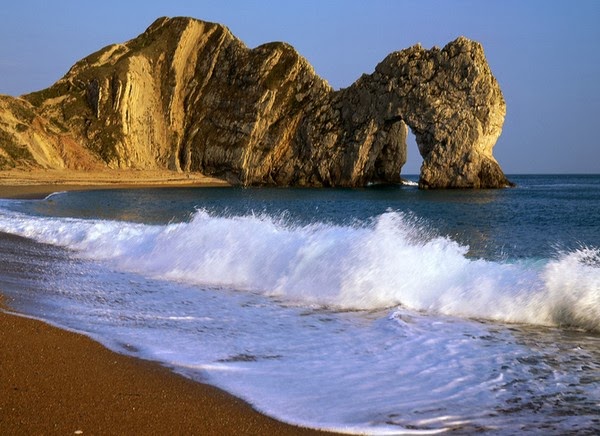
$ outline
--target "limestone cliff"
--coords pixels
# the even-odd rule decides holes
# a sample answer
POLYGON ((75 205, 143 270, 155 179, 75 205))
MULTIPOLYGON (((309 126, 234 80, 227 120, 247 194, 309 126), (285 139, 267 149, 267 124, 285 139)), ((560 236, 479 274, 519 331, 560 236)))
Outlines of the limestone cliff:
POLYGON ((39 115, 39 109, 22 99, 0 95, 0 169, 25 168, 72 169, 84 170, 102 168, 101 164, 95 156, 82 146, 78 139, 74 138, 64 126, 56 124, 39 115))
POLYGON ((423 160, 419 184, 420 188, 459 188, 502 187, 510 185, 492 154, 492 149, 501 132, 506 110, 505 103, 499 87, 487 64, 481 45, 462 36, 442 49, 425 50, 418 45, 404 51, 393 53, 377 66, 372 78, 378 91, 386 89, 387 107, 398 113, 413 130, 423 160))
POLYGON ((40 165, 46 167, 82 168, 103 165, 113 168, 167 168, 180 171, 198 171, 244 185, 268 184, 306 186, 363 186, 369 183, 399 183, 401 169, 406 160, 406 137, 409 126, 414 133, 423 159, 420 188, 504 187, 509 184, 491 153, 501 130, 506 108, 499 86, 491 73, 480 45, 461 37, 444 48, 427 50, 418 46, 388 55, 371 75, 364 75, 349 88, 335 92, 292 47, 284 43, 269 43, 250 50, 224 26, 188 18, 160 18, 140 36, 126 43, 109 46, 83 59, 52 87, 17 99, 0 98, 0 166, 40 165))

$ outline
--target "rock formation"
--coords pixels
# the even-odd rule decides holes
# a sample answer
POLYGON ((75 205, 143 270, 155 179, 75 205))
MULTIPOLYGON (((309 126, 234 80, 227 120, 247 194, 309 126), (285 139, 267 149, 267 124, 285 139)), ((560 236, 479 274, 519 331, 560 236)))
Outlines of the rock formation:
POLYGON ((89 168, 102 165, 114 168, 167 168, 179 171, 197 171, 243 185, 362 186, 372 183, 397 183, 406 157, 406 138, 409 126, 414 133, 423 159, 420 188, 466 188, 503 187, 509 184, 491 152, 501 130, 506 108, 499 86, 490 71, 480 44, 461 37, 441 49, 424 50, 420 45, 388 55, 370 75, 364 75, 346 90, 334 91, 292 47, 284 43, 269 43, 250 50, 224 26, 188 18, 159 18, 139 37, 125 43, 109 46, 80 61, 53 87, 18 98, 0 97, 0 166, 39 166, 51 168, 89 168))

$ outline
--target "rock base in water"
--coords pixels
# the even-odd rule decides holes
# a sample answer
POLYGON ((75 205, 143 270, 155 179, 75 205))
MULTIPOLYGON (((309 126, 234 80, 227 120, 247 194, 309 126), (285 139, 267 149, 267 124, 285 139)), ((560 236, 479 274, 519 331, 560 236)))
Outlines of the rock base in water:
POLYGON ((78 62, 53 87, 18 98, 0 97, 0 166, 5 168, 33 166, 80 169, 105 167, 196 171, 243 185, 320 186, 363 186, 373 183, 401 183, 400 172, 406 160, 406 138, 409 127, 414 132, 423 160, 419 185, 423 189, 454 188, 498 188, 510 185, 491 152, 500 133, 505 115, 505 103, 499 87, 488 66, 481 45, 461 37, 441 49, 424 50, 420 45, 388 55, 371 75, 364 75, 349 87, 335 92, 292 47, 284 43, 269 43, 250 50, 224 26, 188 18, 160 18, 140 36, 128 42, 107 47, 78 62))

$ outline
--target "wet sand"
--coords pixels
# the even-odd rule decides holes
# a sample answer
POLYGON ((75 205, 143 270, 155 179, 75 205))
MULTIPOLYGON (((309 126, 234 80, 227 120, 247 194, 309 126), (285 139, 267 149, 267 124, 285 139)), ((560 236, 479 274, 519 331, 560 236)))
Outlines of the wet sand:
MULTIPOLYGON (((198 434, 206 435, 323 434, 317 431, 291 426, 262 415, 246 403, 214 387, 189 380, 156 363, 117 354, 85 336, 53 327, 40 321, 16 315, 10 311, 10 301, 5 297, 0 312, 0 428, 3 434, 198 434)), ((0 172, 0 198, 39 198, 55 191, 93 189, 171 186, 227 186, 224 182, 197 175, 189 178, 173 173, 156 172, 152 178, 149 174, 103 174, 95 179, 90 174, 80 177, 52 172, 24 177, 0 172)))
POLYGON ((105 434, 201 434, 205 435, 248 434, 279 434, 286 435, 319 434, 319 432, 287 425, 257 413, 246 403, 216 388, 191 381, 175 374, 158 364, 113 353, 87 337, 55 328, 40 321, 0 312, 0 392, 0 428, 3 434, 105 434))

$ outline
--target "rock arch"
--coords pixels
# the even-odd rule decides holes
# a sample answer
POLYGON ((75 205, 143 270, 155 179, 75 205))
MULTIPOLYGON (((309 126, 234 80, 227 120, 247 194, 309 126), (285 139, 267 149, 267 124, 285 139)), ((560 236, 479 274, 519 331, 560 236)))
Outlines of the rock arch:
POLYGON ((419 187, 423 189, 450 188, 499 188, 511 185, 493 156, 492 150, 501 132, 506 110, 505 102, 498 84, 491 72, 485 58, 483 49, 479 43, 461 37, 441 49, 425 50, 419 45, 388 55, 376 68, 372 75, 363 77, 353 86, 354 92, 371 94, 371 100, 376 102, 372 116, 383 119, 384 123, 395 120, 405 122, 414 134, 423 162, 420 175, 419 187))
MULTIPOLYGON (((168 168, 179 171, 198 171, 244 185, 327 186, 362 186, 372 183, 398 183, 407 154, 406 136, 410 126, 423 158, 419 184, 422 189, 453 188, 498 188, 510 185, 491 152, 502 128, 506 108, 502 93, 487 64, 481 45, 462 36, 441 49, 424 50, 420 45, 389 54, 370 75, 364 75, 349 87, 335 92, 288 43, 270 43, 250 50, 223 25, 181 17, 157 19, 143 34, 126 43, 109 46, 76 63, 67 74, 52 87, 23 97, 22 106, 6 104, 0 113, 0 132, 16 118, 9 108, 25 106, 41 122, 17 126, 2 135, 19 145, 26 142, 40 125, 53 126, 43 134, 68 139, 72 149, 78 148, 101 166, 125 168, 168 168)), ((59 141, 47 139, 45 155, 60 154, 59 141)), ((27 165, 35 165, 36 154, 31 151, 27 165)))

